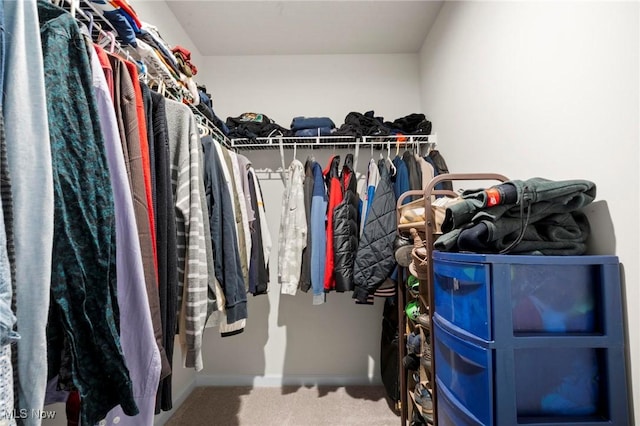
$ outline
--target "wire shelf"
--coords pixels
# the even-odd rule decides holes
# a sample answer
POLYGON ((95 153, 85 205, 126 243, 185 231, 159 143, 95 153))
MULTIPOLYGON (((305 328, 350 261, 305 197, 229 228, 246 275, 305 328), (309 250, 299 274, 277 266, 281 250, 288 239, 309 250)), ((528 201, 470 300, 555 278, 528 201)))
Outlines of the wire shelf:
POLYGON ((234 138, 230 139, 230 144, 231 148, 246 150, 264 150, 286 148, 284 149, 301 148, 337 148, 352 148, 356 146, 371 146, 380 149, 392 146, 390 145, 401 147, 406 145, 419 144, 430 144, 431 147, 435 147, 436 141, 436 135, 388 135, 386 136, 365 136, 361 138, 350 136, 328 136, 306 137, 273 137, 249 139, 250 138, 234 138))

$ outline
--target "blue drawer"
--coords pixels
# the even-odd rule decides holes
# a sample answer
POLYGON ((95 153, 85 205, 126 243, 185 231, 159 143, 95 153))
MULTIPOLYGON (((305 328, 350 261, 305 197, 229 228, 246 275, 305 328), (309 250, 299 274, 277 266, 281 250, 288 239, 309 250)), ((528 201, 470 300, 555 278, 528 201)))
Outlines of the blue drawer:
MULTIPOLYGON (((434 313, 473 337, 489 342, 515 336, 540 335, 611 335, 610 330, 620 330, 611 320, 620 315, 612 311, 619 302, 619 275, 617 258, 609 256, 531 256, 477 255, 433 252, 434 313)), ((622 336, 611 336, 621 340, 622 336)))
POLYGON ((506 282, 493 282, 496 287, 508 286, 511 291, 511 308, 514 334, 526 333, 543 334, 586 333, 601 332, 598 303, 602 298, 602 271, 599 265, 582 264, 570 265, 544 264, 544 258, 536 264, 509 264, 509 275, 506 282))
POLYGON ((542 348, 522 348, 514 350, 514 376, 517 414, 519 418, 547 416, 567 419, 584 416, 606 418, 606 395, 603 381, 607 374, 604 368, 606 364, 604 350, 596 348, 574 347, 546 347, 542 348))
POLYGON ((434 335, 436 371, 436 378, 451 395, 453 399, 468 410, 470 414, 483 424, 492 424, 493 418, 493 351, 473 344, 457 337, 444 329, 440 324, 437 318, 434 318, 434 335))
POLYGON ((443 261, 434 261, 433 267, 434 275, 434 295, 435 313, 454 325, 483 340, 492 340, 492 313, 490 286, 490 269, 488 265, 475 263, 463 263, 443 261))
POLYGON ((438 426, 485 426, 471 415, 466 409, 466 408, 460 405, 441 382, 439 379, 436 379, 437 405, 437 414, 438 426))

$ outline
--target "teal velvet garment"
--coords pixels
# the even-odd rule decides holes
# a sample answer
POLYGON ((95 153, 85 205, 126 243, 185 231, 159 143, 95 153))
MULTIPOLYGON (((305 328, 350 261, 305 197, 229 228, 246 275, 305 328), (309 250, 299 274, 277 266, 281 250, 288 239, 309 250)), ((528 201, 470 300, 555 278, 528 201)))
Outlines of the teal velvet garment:
MULTIPOLYGON (((54 192, 54 236, 51 281, 51 317, 58 318, 49 324, 50 329, 60 325, 63 330, 50 330, 52 336, 64 336, 64 344, 70 357, 70 363, 63 363, 60 378, 61 385, 78 389, 81 399, 81 425, 94 425, 116 406, 120 404, 127 415, 137 415, 138 409, 134 401, 129 373, 124 361, 119 335, 119 314, 116 293, 115 216, 113 197, 103 138, 100 128, 87 47, 75 20, 67 12, 45 1, 39 0, 38 6, 45 75, 45 84, 53 170, 54 192), (65 365, 69 369, 65 378, 65 365)), ((59 356, 59 352, 50 353, 50 357, 59 356)))

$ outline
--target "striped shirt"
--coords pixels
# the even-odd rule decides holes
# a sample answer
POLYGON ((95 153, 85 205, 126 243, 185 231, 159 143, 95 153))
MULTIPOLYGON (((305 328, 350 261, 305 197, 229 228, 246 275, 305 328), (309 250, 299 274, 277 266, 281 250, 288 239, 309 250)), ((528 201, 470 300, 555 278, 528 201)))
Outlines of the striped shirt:
POLYGON ((204 221, 207 214, 202 208, 201 197, 202 183, 202 174, 200 156, 200 143, 195 118, 188 107, 178 102, 167 100, 166 109, 169 134, 169 142, 172 188, 176 211, 177 249, 178 265, 178 314, 180 341, 182 345, 185 367, 192 367, 199 371, 203 368, 202 353, 202 338, 207 316, 208 276, 204 221))

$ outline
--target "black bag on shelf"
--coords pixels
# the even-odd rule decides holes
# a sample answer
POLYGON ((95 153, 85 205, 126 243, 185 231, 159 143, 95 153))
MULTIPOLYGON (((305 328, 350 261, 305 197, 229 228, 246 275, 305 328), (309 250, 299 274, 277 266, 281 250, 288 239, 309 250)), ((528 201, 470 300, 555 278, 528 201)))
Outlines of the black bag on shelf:
POLYGON ((226 124, 231 132, 227 135, 231 138, 247 138, 253 140, 259 137, 277 137, 279 136, 288 137, 292 135, 292 131, 279 125, 264 114, 250 113, 245 113, 237 117, 227 117, 226 124))

